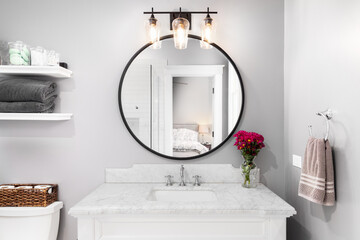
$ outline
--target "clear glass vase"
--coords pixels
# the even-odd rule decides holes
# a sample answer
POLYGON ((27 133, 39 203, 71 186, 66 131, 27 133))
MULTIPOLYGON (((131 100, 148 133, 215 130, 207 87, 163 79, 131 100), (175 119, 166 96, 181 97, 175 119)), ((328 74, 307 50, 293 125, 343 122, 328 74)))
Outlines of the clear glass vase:
POLYGON ((254 160, 256 156, 243 156, 244 160, 244 161, 241 166, 242 170, 243 181, 242 186, 246 188, 256 188, 258 184, 259 175, 260 173, 260 169, 258 168, 257 167, 254 161, 254 160))

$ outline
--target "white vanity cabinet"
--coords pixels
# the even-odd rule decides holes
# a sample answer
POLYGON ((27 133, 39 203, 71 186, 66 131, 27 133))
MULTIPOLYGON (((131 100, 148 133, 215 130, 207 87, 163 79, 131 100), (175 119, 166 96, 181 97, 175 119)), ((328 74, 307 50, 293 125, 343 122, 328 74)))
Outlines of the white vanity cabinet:
MULTIPOLYGON (((295 209, 260 183, 256 189, 246 189, 240 185, 238 176, 239 170, 229 165, 199 165, 193 164, 185 165, 185 172, 188 180, 193 173, 201 174, 207 181, 200 186, 195 187, 189 183, 184 187, 179 187, 176 183, 172 186, 165 186, 163 176, 178 173, 179 165, 137 165, 129 169, 108 169, 106 173, 106 182, 69 210, 69 214, 77 218, 78 226, 78 240, 233 240, 286 240, 286 218, 290 217, 296 213, 295 209), (217 170, 220 174, 214 175, 217 170)), ((175 176, 175 181, 179 180, 175 176)))
POLYGON ((214 215, 206 216, 195 215, 186 216, 162 215, 122 215, 108 215, 89 217, 78 217, 78 240, 176 240, 272 240, 286 240, 286 217, 265 217, 235 216, 231 215, 223 216, 214 215))

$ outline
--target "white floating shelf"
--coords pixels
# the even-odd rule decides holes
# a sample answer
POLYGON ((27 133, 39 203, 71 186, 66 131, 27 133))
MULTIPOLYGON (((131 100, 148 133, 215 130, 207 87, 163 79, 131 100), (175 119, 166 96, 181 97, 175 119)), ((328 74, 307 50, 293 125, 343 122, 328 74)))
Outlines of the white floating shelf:
POLYGON ((0 113, 0 120, 22 120, 41 121, 59 121, 70 120, 73 114, 71 113, 0 113))
POLYGON ((1 65, 0 68, 0 74, 9 75, 15 75, 36 76, 47 76, 55 78, 67 78, 71 77, 72 73, 73 72, 69 70, 59 66, 27 66, 5 65, 1 65))

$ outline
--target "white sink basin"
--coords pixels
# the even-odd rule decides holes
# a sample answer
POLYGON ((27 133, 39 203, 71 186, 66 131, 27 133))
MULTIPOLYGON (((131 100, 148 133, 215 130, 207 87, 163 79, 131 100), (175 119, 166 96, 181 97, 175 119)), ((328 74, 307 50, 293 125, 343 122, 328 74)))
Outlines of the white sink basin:
POLYGON ((184 190, 177 189, 173 190, 152 190, 149 195, 148 200, 153 201, 174 202, 202 202, 217 201, 217 198, 215 193, 211 190, 204 190, 186 189, 184 190))

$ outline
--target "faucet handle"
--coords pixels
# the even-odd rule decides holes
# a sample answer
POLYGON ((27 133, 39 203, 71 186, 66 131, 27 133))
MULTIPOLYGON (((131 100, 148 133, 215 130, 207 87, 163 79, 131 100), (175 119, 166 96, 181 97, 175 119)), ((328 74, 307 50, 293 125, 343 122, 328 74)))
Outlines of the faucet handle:
POLYGON ((196 180, 194 180, 194 184, 192 185, 196 186, 200 186, 201 184, 200 185, 200 180, 198 180, 202 177, 198 175, 196 175, 192 177, 196 180))
POLYGON ((167 175, 166 177, 165 175, 166 181, 166 186, 172 186, 172 184, 173 184, 171 179, 174 177, 171 175, 167 175))

